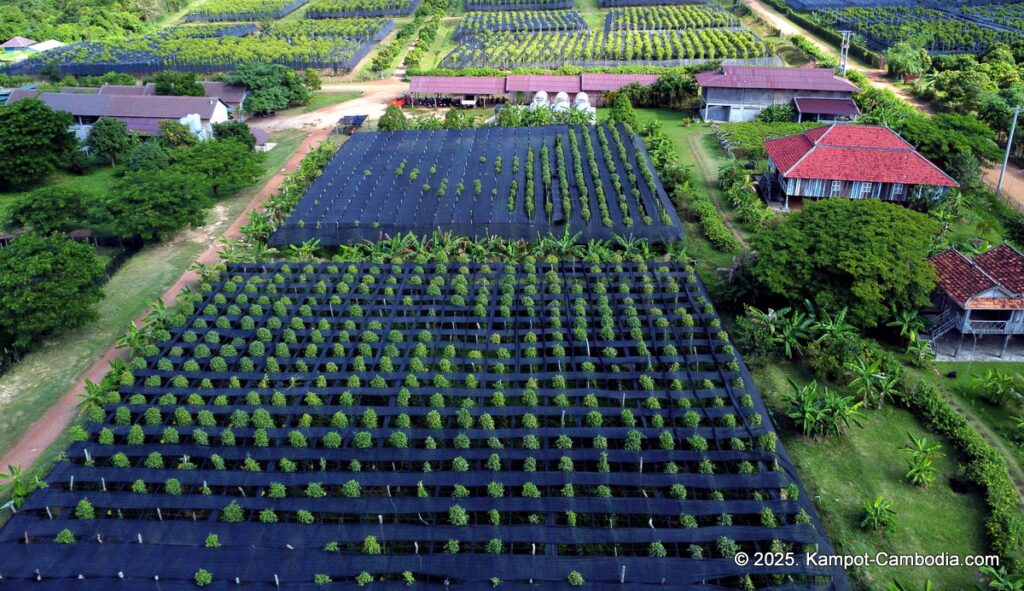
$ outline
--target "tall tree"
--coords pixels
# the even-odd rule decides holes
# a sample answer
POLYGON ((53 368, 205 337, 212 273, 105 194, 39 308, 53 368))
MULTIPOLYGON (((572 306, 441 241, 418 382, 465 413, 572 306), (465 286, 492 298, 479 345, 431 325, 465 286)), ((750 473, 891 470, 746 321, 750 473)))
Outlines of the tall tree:
POLYGON ((249 63, 241 65, 229 76, 227 81, 232 84, 241 84, 247 86, 248 92, 242 107, 244 111, 258 115, 272 113, 289 107, 308 103, 311 97, 311 92, 303 82, 295 71, 278 64, 249 63))
POLYGON ((181 150, 175 154, 176 168, 186 173, 196 173, 202 175, 217 197, 221 196, 221 191, 226 187, 235 187, 253 184, 262 172, 261 162, 264 154, 252 150, 240 142, 230 139, 228 140, 213 140, 202 142, 193 147, 181 150))
POLYGON ((639 129, 639 119, 628 94, 624 92, 615 92, 611 108, 608 118, 608 123, 621 123, 625 124, 634 130, 639 129))
POLYGON ((209 191, 202 175, 185 173, 173 169, 161 171, 143 171, 127 174, 109 194, 102 196, 97 218, 109 220, 110 232, 123 237, 137 237, 147 240, 158 239, 171 234, 190 224, 194 226, 202 223, 204 210, 209 202, 209 191))
POLYGON ((112 166, 129 151, 134 144, 134 138, 129 135, 127 124, 123 120, 107 117, 102 117, 91 127, 87 145, 100 156, 109 160, 112 166))
POLYGON ((170 165, 170 159, 168 154, 159 141, 153 140, 140 143, 131 150, 128 155, 125 164, 127 170, 133 172, 143 170, 162 170, 166 168, 170 165))
POLYGON ((820 309, 832 310, 848 309, 851 323, 864 327, 872 327, 891 319, 894 311, 915 309, 928 303, 936 278, 932 265, 925 260, 938 225, 928 217, 900 206, 875 200, 827 199, 806 205, 802 211, 792 214, 775 228, 763 231, 754 238, 753 245, 758 255, 751 268, 754 278, 769 291, 782 300, 796 304, 808 299, 820 309))
POLYGON ((0 250, 0 346, 23 351, 46 337, 84 325, 97 317, 93 306, 103 297, 99 283, 104 271, 102 263, 90 245, 76 243, 59 234, 45 236, 31 232, 15 238, 8 247, 0 250))
POLYGON ((158 125, 161 144, 170 149, 194 145, 198 142, 198 138, 193 134, 185 124, 175 120, 161 120, 158 125))
POLYGON ((36 181, 53 172, 67 154, 77 146, 74 135, 68 130, 72 123, 72 115, 61 111, 55 111, 37 99, 31 98, 21 100, 6 106, 0 106, 0 184, 11 185, 22 185, 36 181))

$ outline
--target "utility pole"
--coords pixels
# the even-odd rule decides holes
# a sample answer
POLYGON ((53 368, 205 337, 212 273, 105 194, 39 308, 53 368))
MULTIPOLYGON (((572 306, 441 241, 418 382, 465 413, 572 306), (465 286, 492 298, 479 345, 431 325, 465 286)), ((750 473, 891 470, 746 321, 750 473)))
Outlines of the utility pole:
POLYGON ((1008 138, 1005 152, 996 190, 996 198, 1000 197, 1003 181, 1007 166, 1015 131, 1016 126, 1021 107, 1017 105, 1014 111, 1014 116, 1008 138))
POLYGON ((846 71, 848 55, 850 46, 850 40, 852 35, 852 31, 848 30, 839 31, 842 35, 842 41, 840 49, 839 72, 840 75, 845 75, 846 71))

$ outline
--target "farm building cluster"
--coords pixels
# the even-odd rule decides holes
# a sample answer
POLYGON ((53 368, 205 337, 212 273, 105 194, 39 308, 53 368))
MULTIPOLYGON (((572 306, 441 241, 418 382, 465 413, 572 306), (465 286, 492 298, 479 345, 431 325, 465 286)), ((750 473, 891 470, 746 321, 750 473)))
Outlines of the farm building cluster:
POLYGON ((860 91, 858 87, 829 68, 806 67, 802 68, 740 66, 724 65, 721 69, 695 74, 701 90, 700 116, 706 121, 740 122, 753 120, 766 108, 777 105, 794 106, 798 121, 844 122, 855 121, 861 112, 853 99, 853 93, 860 91))

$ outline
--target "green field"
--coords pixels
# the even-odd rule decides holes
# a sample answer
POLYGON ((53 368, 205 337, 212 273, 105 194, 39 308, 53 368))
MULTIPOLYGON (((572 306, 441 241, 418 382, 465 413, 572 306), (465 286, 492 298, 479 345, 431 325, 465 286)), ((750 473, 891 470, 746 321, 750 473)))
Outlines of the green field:
POLYGON ((207 215, 207 224, 202 227, 186 231, 164 242, 150 245, 128 260, 104 286, 104 298, 97 307, 98 320, 86 326, 49 340, 7 370, 0 378, 0 455, 10 449, 33 423, 55 403, 124 332, 129 323, 146 309, 148 303, 158 297, 175 282, 201 252, 216 241, 265 183, 280 170, 305 136, 302 131, 288 131, 271 135, 271 141, 278 145, 268 153, 264 164, 265 172, 257 184, 229 198, 221 200, 207 215))
MULTIPOLYGON (((985 553, 985 507, 978 494, 953 491, 950 482, 960 477, 958 461, 951 444, 926 431, 919 421, 908 411, 888 405, 879 410, 869 410, 862 428, 855 427, 844 437, 828 439, 811 439, 786 428, 781 429, 782 441, 810 495, 814 497, 828 535, 840 554, 906 553, 971 555, 985 553), (938 473, 933 484, 926 489, 911 485, 904 477, 907 456, 898 449, 906 444, 908 432, 941 443, 946 456, 937 460, 938 473), (882 533, 870 532, 860 528, 862 504, 880 494, 893 501, 897 515, 895 527, 882 533)), ((897 578, 911 590, 924 589, 925 581, 931 580, 937 590, 966 590, 981 582, 974 568, 865 567, 850 571, 851 582, 857 589, 880 590, 897 578)), ((790 388, 786 380, 807 381, 806 377, 789 365, 772 365, 754 372, 761 393, 779 421, 785 414, 779 396, 790 388)))

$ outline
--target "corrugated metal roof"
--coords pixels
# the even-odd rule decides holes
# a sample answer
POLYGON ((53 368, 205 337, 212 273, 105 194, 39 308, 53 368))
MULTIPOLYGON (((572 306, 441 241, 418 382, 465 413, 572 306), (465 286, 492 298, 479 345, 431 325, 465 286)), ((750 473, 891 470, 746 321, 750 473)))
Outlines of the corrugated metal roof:
POLYGON ((570 93, 576 93, 581 91, 581 83, 580 76, 560 75, 509 75, 506 79, 506 90, 510 92, 534 92, 545 91, 549 93, 565 92, 570 93))
POLYGON ((99 94, 109 95, 130 96, 136 96, 151 95, 155 94, 155 84, 152 83, 144 85, 120 85, 106 84, 102 85, 98 91, 99 94))
POLYGON ((199 114, 200 118, 206 120, 210 119, 220 99, 209 97, 151 96, 135 96, 111 95, 104 115, 118 117, 138 117, 167 119, 172 118, 177 119, 190 114, 199 114))
POLYGON ((860 111, 853 99, 845 98, 815 98, 799 97, 794 100, 797 109, 800 113, 821 114, 839 116, 855 116, 860 114, 860 111))
POLYGON ((743 88, 758 89, 856 92, 860 89, 850 81, 836 75, 829 68, 799 68, 752 66, 724 65, 721 70, 699 73, 694 76, 700 86, 716 88, 743 88))
POLYGON ((37 97, 53 110, 68 112, 75 116, 88 117, 100 117, 106 114, 107 105, 111 97, 97 94, 51 93, 42 93, 37 97))
POLYGON ((602 92, 607 91, 615 91, 630 84, 639 84, 645 86, 650 86, 657 82, 660 76, 652 74, 617 74, 595 73, 585 73, 581 75, 581 86, 582 90, 587 92, 598 91, 602 92))
POLYGON ((499 95, 505 93, 506 79, 499 77, 448 77, 426 76, 413 76, 411 80, 410 93, 415 94, 460 94, 499 95))
POLYGON ((209 81, 200 82, 204 89, 204 96, 209 97, 215 97, 226 103, 235 104, 241 104, 247 93, 247 88, 243 85, 229 84, 225 82, 209 81))

